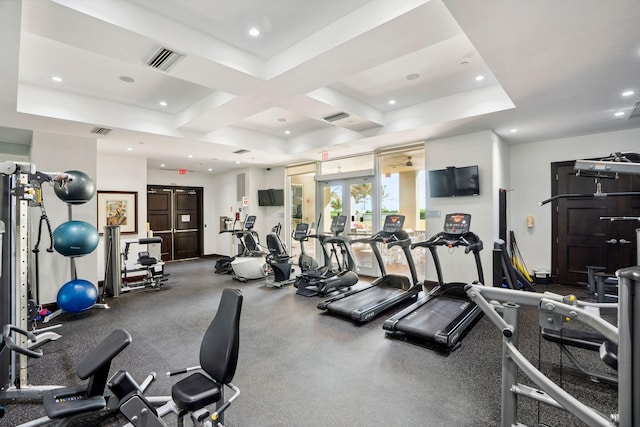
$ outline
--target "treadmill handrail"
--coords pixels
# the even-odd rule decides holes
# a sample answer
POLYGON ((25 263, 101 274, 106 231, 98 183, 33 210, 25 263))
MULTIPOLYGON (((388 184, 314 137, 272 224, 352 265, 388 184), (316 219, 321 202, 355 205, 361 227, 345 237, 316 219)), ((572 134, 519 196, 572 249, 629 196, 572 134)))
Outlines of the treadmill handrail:
POLYGON ((389 248, 389 249, 395 246, 408 247, 411 245, 411 238, 407 238, 407 239, 398 240, 391 242, 387 243, 387 248, 389 248))
POLYGON ((397 234, 395 233, 386 233, 381 231, 373 235, 367 237, 363 237, 356 239, 351 239, 351 243, 372 243, 379 242, 385 244, 392 242, 399 241, 405 239, 398 239, 397 234))
POLYGON ((429 239, 424 241, 414 243, 411 245, 411 249, 418 247, 426 247, 445 246, 452 247, 463 246, 467 247, 465 253, 472 251, 480 251, 484 248, 482 242, 474 232, 468 232, 462 235, 454 235, 442 232, 440 232, 433 236, 429 239), (448 238, 455 236, 455 239, 448 238))

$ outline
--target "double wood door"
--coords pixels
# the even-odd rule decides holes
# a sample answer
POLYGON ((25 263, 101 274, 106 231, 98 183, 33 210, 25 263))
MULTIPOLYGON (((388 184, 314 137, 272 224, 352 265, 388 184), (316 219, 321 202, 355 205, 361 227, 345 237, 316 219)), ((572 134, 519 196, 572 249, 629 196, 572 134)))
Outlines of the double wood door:
POLYGON ((147 195, 147 219, 155 236, 162 237, 161 253, 163 261, 187 259, 201 256, 203 245, 202 196, 202 188, 162 186, 148 186, 147 195))
MULTIPOLYGON (((619 196, 611 197, 559 198, 552 206, 553 212, 552 231, 554 240, 552 262, 559 283, 572 284, 587 281, 586 266, 601 266, 606 268, 606 272, 613 273, 619 268, 637 265, 637 239, 636 230, 640 225, 639 221, 613 221, 600 218, 605 217, 640 217, 640 196, 619 196)), ((596 192, 595 178, 590 177, 576 176, 573 168, 574 162, 552 163, 553 194, 592 194, 596 192)), ((640 191, 640 176, 630 175, 620 175, 618 179, 601 179, 603 193, 640 191)))

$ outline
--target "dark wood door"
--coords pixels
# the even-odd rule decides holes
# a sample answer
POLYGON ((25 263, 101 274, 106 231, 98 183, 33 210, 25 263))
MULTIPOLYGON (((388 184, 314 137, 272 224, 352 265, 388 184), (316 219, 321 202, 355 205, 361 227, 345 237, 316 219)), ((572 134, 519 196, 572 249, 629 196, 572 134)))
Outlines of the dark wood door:
POLYGON ((203 224, 202 219, 202 188, 193 188, 149 186, 147 197, 148 222, 155 235, 164 238, 161 246, 162 260, 167 261, 198 257, 202 255, 203 224))
POLYGON ((193 190, 176 189, 174 193, 175 230, 174 235, 174 252, 175 259, 183 259, 197 257, 201 255, 200 244, 200 231, 198 227, 200 223, 200 212, 199 214, 200 198, 198 192, 193 190))
POLYGON ((147 193, 147 220, 155 236, 162 237, 161 250, 162 261, 173 260, 173 234, 172 201, 173 195, 171 189, 154 188, 150 188, 147 193))
MULTIPOLYGON (((635 229, 638 225, 637 221, 612 221, 601 219, 602 217, 633 216, 640 216, 640 197, 614 197, 561 198, 554 202, 551 210, 555 213, 552 226, 554 239, 552 263, 559 283, 572 284, 587 281, 586 265, 604 266, 607 272, 613 273, 619 268, 636 264, 636 242, 635 229)), ((574 162, 553 163, 554 186, 552 194, 592 194, 596 192, 595 178, 576 175, 573 166, 574 162)), ((630 191, 638 191, 638 176, 624 175, 615 180, 605 179, 601 180, 603 193, 630 191)))

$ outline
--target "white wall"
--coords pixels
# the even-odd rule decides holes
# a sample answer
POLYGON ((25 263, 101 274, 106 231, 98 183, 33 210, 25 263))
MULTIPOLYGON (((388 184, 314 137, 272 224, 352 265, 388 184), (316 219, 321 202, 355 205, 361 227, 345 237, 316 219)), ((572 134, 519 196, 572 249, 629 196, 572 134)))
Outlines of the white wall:
POLYGON ((537 204, 551 196, 551 163, 578 159, 603 157, 615 151, 640 151, 640 129, 616 132, 604 133, 511 146, 510 150, 511 176, 511 187, 513 191, 507 193, 507 200, 510 217, 508 229, 514 230, 519 248, 529 269, 551 269, 551 219, 550 203, 541 207, 537 204), (534 228, 526 228, 526 218, 529 214, 534 217, 534 228))
MULTIPOLYGON (((500 159, 502 143, 489 131, 472 134, 427 141, 425 145, 426 170, 444 169, 448 166, 460 167, 478 165, 480 184, 480 195, 476 196, 448 198, 430 198, 428 181, 426 187, 427 194, 426 211, 440 211, 440 218, 426 218, 426 235, 429 237, 443 230, 444 218, 447 213, 471 213, 471 231, 478 235, 485 245, 481 255, 486 285, 492 283, 492 250, 492 242, 497 232, 494 228, 494 201, 498 189, 493 187, 504 182, 504 177, 495 181, 493 176, 494 162, 501 164, 500 159)), ((464 247, 450 251, 445 247, 439 247, 438 252, 442 268, 444 282, 471 282, 478 279, 474 260, 472 254, 464 254, 464 247)), ((431 256, 426 255, 427 262, 426 279, 436 281, 437 277, 431 256)))
MULTIPOLYGON (((285 189, 284 167, 277 167, 268 171, 263 168, 250 168, 214 175, 215 186, 214 207, 213 211, 216 223, 213 249, 211 253, 230 256, 237 255, 237 239, 230 234, 218 234, 218 221, 220 216, 228 216, 233 218, 238 209, 243 208, 239 218, 243 221, 246 215, 257 215, 255 230, 259 235, 261 243, 266 245, 266 234, 279 222, 284 225, 284 207, 259 207, 257 193, 259 189, 285 189), (248 207, 242 207, 242 202, 237 200, 237 175, 245 173, 245 195, 248 199, 248 207)), ((240 222, 235 225, 237 229, 241 228, 240 222)))
MULTIPOLYGON (((285 206, 281 206, 261 207, 257 206, 257 210, 258 222, 260 226, 257 231, 259 232, 260 240, 263 245, 266 245, 266 234, 270 232, 273 227, 280 223, 284 230, 286 218, 285 211, 285 206)), ((285 171, 283 167, 276 167, 268 171, 263 169, 257 169, 255 178, 257 178, 255 190, 251 195, 257 200, 257 190, 268 189, 284 189, 285 201, 289 196, 289 190, 286 186, 285 171)), ((284 241, 286 236, 282 235, 284 241)))
MULTIPOLYGON (((51 134, 34 131, 31 149, 31 160, 39 171, 52 172, 60 172, 72 170, 78 170, 85 173, 96 181, 97 140, 92 138, 84 138, 65 135, 51 134)), ((40 304, 46 304, 55 302, 59 288, 71 279, 70 260, 56 252, 52 253, 41 250, 39 254, 40 286, 40 304)), ((52 185, 46 184, 43 187, 43 198, 48 216, 53 229, 69 220, 67 205, 60 200, 54 193, 52 185)), ((98 275, 98 256, 96 250, 92 253, 76 259, 77 278, 88 280, 96 285, 101 278, 98 275)), ((74 205, 72 209, 73 219, 84 221, 95 226, 97 217, 97 210, 96 196, 90 202, 80 205, 74 205)), ((39 209, 30 209, 31 228, 30 233, 32 247, 35 242, 40 215, 39 209)), ((49 244, 46 236, 45 241, 41 243, 42 248, 49 244)))
MULTIPOLYGON (((124 242, 129 239, 135 240, 146 236, 147 189, 146 185, 147 175, 147 158, 128 155, 120 156, 109 154, 102 154, 98 155, 96 182, 98 191, 137 191, 137 234, 121 234, 121 252, 124 248, 124 242)), ((105 246, 103 237, 97 249, 98 273, 100 280, 104 279, 104 255, 105 246)), ((135 245, 130 248, 130 253, 136 254, 139 248, 135 245)), ((136 261, 130 258, 129 265, 136 261)))

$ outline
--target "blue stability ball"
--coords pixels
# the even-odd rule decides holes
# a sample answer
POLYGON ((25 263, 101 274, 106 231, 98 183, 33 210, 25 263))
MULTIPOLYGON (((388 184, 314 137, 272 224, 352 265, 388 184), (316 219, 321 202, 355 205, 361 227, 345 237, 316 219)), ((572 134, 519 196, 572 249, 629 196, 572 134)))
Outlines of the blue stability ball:
POLYGON ((54 185, 54 191, 59 198, 63 201, 70 204, 82 204, 87 202, 92 199, 96 192, 95 182, 84 172, 73 170, 65 172, 69 178, 62 184, 60 182, 56 181, 54 185))
POLYGON ((98 290, 91 282, 81 279, 76 279, 68 282, 61 287, 57 295, 57 303, 59 308, 66 312, 77 313, 84 311, 92 307, 96 302, 98 298, 98 290))
POLYGON ((54 249, 59 253, 64 256, 74 257, 86 255, 92 252, 98 246, 99 240, 99 235, 97 229, 92 225, 83 221, 74 221, 76 220, 63 223, 56 228, 53 233, 54 249))

